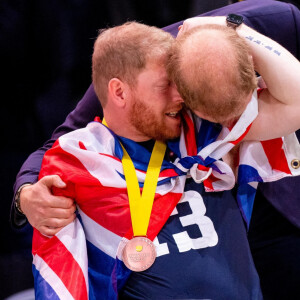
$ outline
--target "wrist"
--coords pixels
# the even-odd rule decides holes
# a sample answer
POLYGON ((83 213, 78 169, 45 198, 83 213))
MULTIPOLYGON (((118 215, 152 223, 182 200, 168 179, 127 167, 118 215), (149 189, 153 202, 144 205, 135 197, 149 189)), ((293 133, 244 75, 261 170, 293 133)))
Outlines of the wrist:
POLYGON ((15 207, 18 212, 24 215, 25 215, 21 207, 21 194, 24 188, 28 186, 32 185, 32 183, 26 183, 22 185, 21 185, 17 191, 16 195, 15 196, 15 207))
POLYGON ((244 38, 249 38, 254 35, 252 34, 258 33, 255 30, 243 23, 244 24, 242 24, 238 27, 236 29, 236 33, 237 31, 238 35, 244 38))

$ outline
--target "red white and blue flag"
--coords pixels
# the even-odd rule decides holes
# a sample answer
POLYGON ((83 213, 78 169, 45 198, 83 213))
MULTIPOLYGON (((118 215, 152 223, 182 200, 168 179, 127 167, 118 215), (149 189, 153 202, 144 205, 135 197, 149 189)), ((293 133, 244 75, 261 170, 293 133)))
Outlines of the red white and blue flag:
MULTIPOLYGON (((43 162, 40 177, 52 174, 58 174, 67 185, 66 189, 53 189, 54 194, 67 196, 75 199, 78 207, 78 218, 51 238, 43 236, 35 229, 33 240, 33 265, 36 299, 117 299, 119 290, 123 287, 130 273, 122 261, 122 250, 127 241, 133 235, 125 180, 122 163, 123 151, 119 141, 124 145, 134 164, 141 190, 142 189, 149 160, 151 154, 142 146, 130 140, 118 137, 100 122, 91 122, 87 127, 69 133, 59 138, 50 150, 46 152, 43 162)), ((177 155, 175 162, 164 161, 161 168, 148 230, 148 238, 154 239, 168 219, 182 195, 187 176, 192 177, 197 183, 203 182, 206 192, 220 191, 232 189, 235 184, 235 176, 231 168, 220 159, 237 144, 245 136, 257 114, 257 103, 255 92, 243 115, 232 129, 224 128, 212 123, 194 117, 188 112, 183 113, 185 120, 180 139, 169 143, 167 147, 177 155)), ((241 143, 239 154, 238 182, 243 189, 239 197, 240 207, 247 222, 250 218, 253 195, 253 187, 257 182, 274 180, 297 173, 289 165, 292 154, 299 150, 297 139, 291 135, 287 138, 277 139, 271 142, 241 143), (279 155, 281 163, 277 162, 275 155, 279 155)))

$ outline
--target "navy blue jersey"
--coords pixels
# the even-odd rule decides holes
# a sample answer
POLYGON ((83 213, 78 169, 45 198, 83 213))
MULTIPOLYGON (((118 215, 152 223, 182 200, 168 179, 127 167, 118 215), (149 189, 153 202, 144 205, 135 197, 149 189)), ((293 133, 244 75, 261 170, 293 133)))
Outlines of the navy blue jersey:
POLYGON ((148 270, 141 272, 133 272, 120 294, 120 299, 222 299, 226 300, 243 299, 262 299, 258 276, 250 253, 245 226, 238 207, 231 191, 210 193, 205 192, 202 184, 197 184, 192 180, 187 180, 184 196, 155 240, 158 255, 156 261, 148 270))

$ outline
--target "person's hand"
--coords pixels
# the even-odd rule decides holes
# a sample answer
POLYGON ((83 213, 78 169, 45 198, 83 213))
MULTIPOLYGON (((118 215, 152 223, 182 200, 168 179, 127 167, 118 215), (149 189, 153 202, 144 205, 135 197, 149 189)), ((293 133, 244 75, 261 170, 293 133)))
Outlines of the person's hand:
POLYGON ((76 207, 73 199, 61 196, 54 196, 51 192, 51 187, 64 188, 66 185, 58 175, 53 175, 49 176, 45 176, 36 183, 32 185, 26 186, 21 190, 20 199, 20 207, 27 218, 30 224, 43 234, 49 236, 55 235, 58 231, 73 221, 76 217, 75 213, 76 207))
POLYGON ((179 27, 178 37, 179 36, 195 27, 200 26, 198 25, 212 24, 216 24, 225 26, 226 24, 226 17, 222 16, 212 16, 210 17, 196 17, 187 19, 182 23, 184 24, 179 27))

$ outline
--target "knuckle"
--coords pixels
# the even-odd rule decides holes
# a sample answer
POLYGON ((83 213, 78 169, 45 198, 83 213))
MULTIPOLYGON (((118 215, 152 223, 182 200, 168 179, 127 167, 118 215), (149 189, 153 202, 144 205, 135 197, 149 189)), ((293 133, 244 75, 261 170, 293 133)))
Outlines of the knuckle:
POLYGON ((74 200, 70 198, 66 198, 67 200, 68 207, 69 206, 75 206, 74 200))
POLYGON ((52 225, 50 226, 55 228, 58 227, 58 221, 55 219, 53 219, 53 221, 52 219, 50 223, 49 221, 49 225, 52 225))
POLYGON ((43 226, 42 226, 38 228, 36 228, 41 234, 45 235, 49 235, 49 229, 47 227, 43 226))
POLYGON ((72 205, 72 206, 68 208, 68 211, 72 213, 74 213, 76 210, 76 205, 72 205))
POLYGON ((74 212, 73 210, 69 210, 65 215, 65 217, 66 219, 73 218, 74 212))

